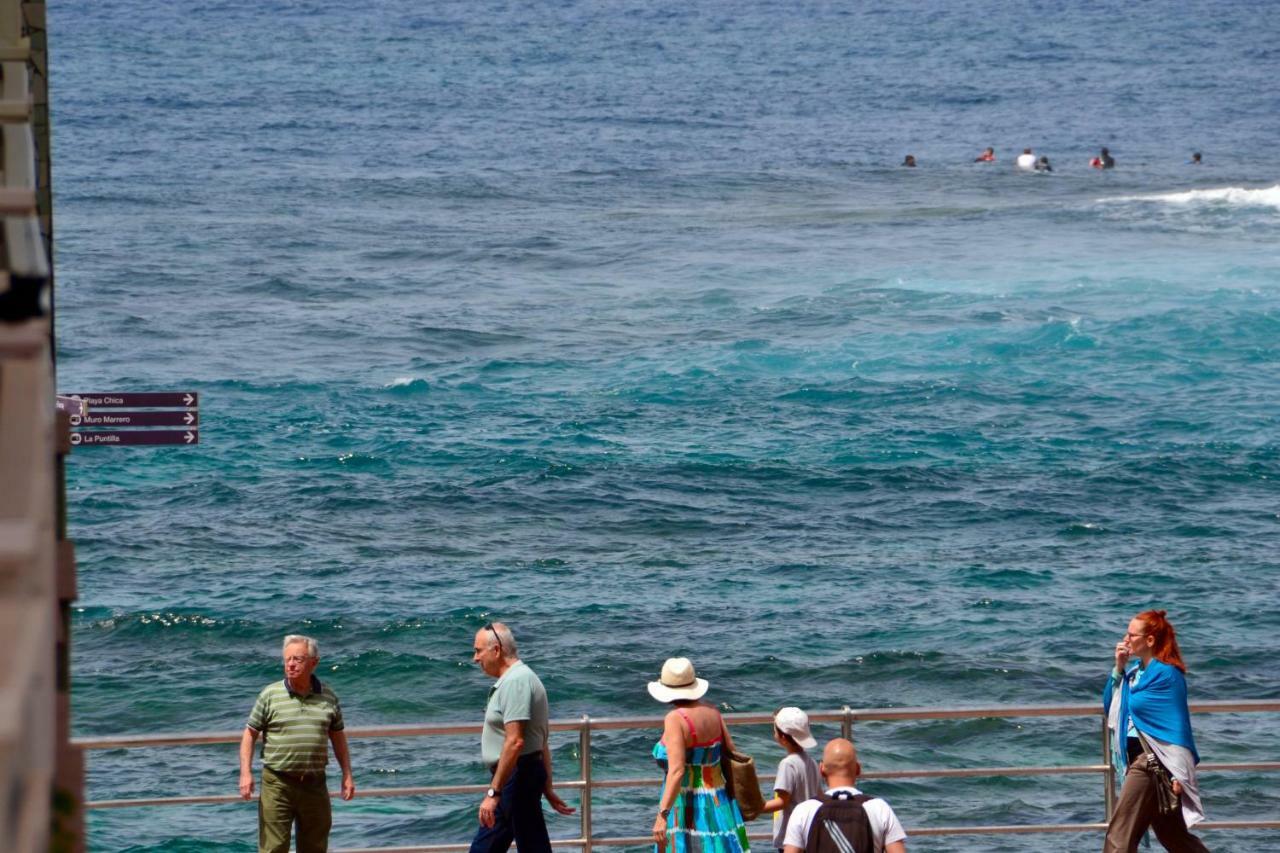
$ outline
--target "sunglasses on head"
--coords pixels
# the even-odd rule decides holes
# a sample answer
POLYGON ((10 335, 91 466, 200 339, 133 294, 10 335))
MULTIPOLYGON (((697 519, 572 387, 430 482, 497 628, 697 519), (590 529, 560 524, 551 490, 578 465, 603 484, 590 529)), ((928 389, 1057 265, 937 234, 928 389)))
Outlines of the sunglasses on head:
POLYGON ((486 623, 483 627, 484 630, 488 630, 493 636, 498 647, 501 653, 505 656, 505 650, 501 638, 492 623, 486 623))

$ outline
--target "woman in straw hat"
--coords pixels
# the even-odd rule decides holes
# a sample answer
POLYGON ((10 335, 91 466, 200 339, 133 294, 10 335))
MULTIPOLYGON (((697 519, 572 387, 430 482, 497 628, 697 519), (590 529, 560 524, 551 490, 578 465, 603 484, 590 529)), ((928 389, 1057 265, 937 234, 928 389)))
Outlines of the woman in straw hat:
POLYGON ((654 746, 653 757, 667 774, 653 827, 654 853, 750 853, 746 830, 737 802, 727 794, 721 767, 721 749, 733 750, 733 743, 719 713, 712 705, 699 701, 709 687, 707 680, 697 677, 692 663, 687 658, 671 658, 664 663, 660 679, 647 684, 649 692, 656 700, 675 706, 665 717, 663 738, 654 746))

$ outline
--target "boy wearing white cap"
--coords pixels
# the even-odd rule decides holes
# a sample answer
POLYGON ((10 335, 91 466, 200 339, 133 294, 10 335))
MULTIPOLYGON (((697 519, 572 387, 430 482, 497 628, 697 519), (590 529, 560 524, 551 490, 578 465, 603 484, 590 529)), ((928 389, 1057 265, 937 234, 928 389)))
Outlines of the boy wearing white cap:
POLYGON ((766 802, 763 813, 773 813, 773 846, 779 850, 783 849, 787 825, 794 807, 801 802, 821 795, 823 788, 818 766, 805 750, 818 745, 811 733, 807 714, 797 707, 783 707, 775 713, 773 735, 776 742, 786 750, 787 754, 779 764, 774 786, 774 797, 766 802))

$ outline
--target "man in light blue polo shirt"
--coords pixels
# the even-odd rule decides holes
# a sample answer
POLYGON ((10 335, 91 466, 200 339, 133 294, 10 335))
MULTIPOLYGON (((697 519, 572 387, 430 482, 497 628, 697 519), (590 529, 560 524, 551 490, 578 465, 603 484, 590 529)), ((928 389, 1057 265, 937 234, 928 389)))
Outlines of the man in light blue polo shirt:
POLYGON ((535 673, 519 659, 515 638, 504 623, 490 623, 481 628, 474 637, 473 658, 486 674, 498 679, 490 690, 481 737, 481 756, 491 775, 491 783, 478 812, 480 826, 470 848, 470 853, 505 853, 514 840, 521 853, 550 853, 551 847, 540 803, 544 796, 556 812, 567 815, 576 812, 553 791, 551 757, 548 740, 549 712, 545 688, 535 673))

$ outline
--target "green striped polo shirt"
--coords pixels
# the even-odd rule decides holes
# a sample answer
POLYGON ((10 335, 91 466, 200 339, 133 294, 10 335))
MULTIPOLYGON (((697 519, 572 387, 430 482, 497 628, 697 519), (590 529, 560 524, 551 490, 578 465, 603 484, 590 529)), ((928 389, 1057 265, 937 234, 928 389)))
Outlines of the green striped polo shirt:
POLYGON ((328 757, 328 738, 330 733, 344 730, 344 722, 338 699, 332 690, 312 675, 311 692, 305 696, 293 693, 286 679, 268 685, 259 694, 247 722, 248 727, 262 734, 262 759, 264 767, 288 773, 324 772, 328 757))

